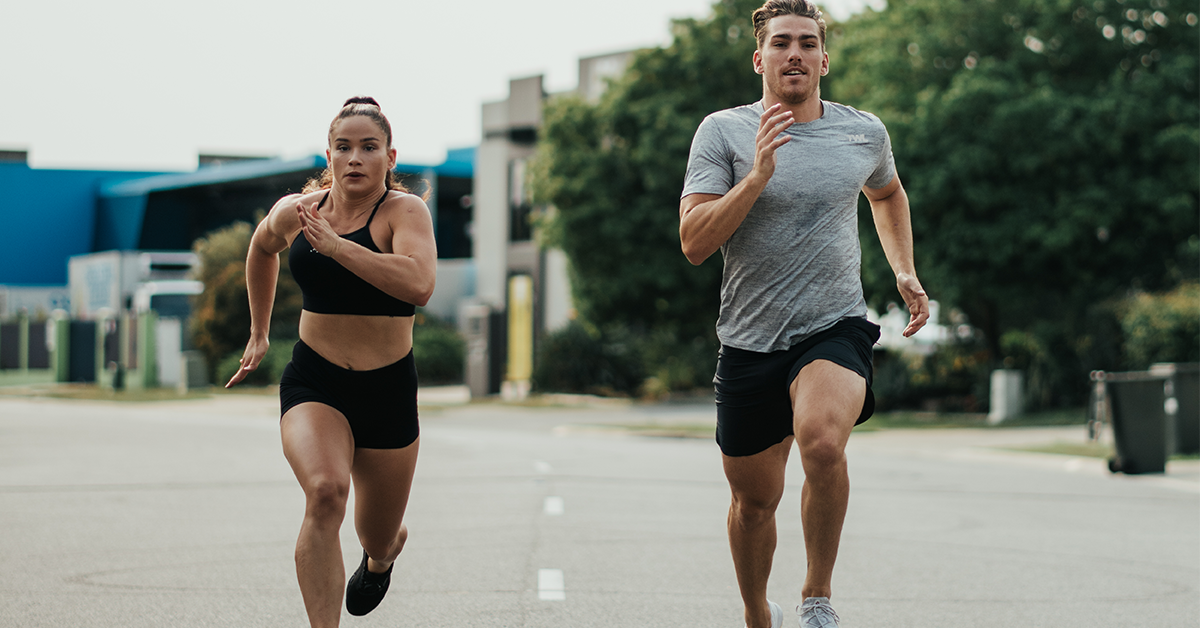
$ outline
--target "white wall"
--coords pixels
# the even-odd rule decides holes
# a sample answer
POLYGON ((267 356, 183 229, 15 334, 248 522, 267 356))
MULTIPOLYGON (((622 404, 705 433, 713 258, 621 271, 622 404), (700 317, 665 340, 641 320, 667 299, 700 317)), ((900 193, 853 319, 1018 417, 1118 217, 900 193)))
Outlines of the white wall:
POLYGON ((474 259, 442 259, 437 262, 436 286, 433 295, 424 310, 444 320, 453 321, 457 319, 459 302, 465 298, 474 297, 476 288, 476 265, 474 259))
POLYGON ((173 387, 179 384, 182 372, 182 321, 177 318, 161 318, 157 320, 155 354, 159 387, 173 387))
POLYGON ((544 323, 546 332, 552 332, 563 328, 575 317, 575 313, 568 271, 568 258, 561 249, 549 249, 545 252, 544 281, 544 323))
POLYGON ((508 226, 507 185, 508 153, 506 139, 485 139, 477 151, 474 179, 474 194, 475 204, 472 231, 473 251, 476 273, 476 288, 475 295, 478 301, 497 307, 503 307, 505 303, 508 226))

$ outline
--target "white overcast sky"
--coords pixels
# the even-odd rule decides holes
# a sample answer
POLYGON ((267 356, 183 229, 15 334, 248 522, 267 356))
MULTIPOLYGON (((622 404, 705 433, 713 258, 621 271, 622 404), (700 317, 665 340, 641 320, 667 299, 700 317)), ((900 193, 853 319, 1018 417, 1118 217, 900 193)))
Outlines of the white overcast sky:
MULTIPOLYGON (((440 163, 447 150, 479 143, 481 103, 505 98, 509 79, 542 74, 549 92, 576 86, 578 57, 670 43, 670 18, 708 16, 713 0, 484 0, 315 2, 311 0, 70 0, 66 2, 5 2, 0 32, 0 148, 28 150, 33 168, 194 170, 198 152, 293 157, 323 153, 326 127, 346 97, 359 94, 375 96, 392 122, 401 162, 440 163)), ((878 7, 881 0, 826 0, 827 11, 841 19, 868 3, 878 7)))

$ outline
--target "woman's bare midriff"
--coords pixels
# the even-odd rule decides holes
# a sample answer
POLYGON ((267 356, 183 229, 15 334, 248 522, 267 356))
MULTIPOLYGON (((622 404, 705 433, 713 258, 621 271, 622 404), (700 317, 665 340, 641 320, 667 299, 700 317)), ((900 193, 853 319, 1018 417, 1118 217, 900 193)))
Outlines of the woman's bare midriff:
POLYGON ((300 339, 324 358, 343 368, 359 371, 378 369, 403 359, 412 350, 412 331, 415 317, 368 316, 333 314, 324 314, 302 311, 299 328, 300 339))

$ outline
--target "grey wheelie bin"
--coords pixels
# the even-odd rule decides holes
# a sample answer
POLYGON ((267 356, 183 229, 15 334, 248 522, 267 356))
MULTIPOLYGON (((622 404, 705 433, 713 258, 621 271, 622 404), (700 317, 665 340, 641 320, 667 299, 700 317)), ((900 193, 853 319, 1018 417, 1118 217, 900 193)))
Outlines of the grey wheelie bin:
POLYGON ((1107 408, 1114 435, 1116 454, 1109 462, 1110 471, 1130 474, 1143 473, 1164 473, 1168 457, 1176 453, 1190 454, 1200 452, 1200 364, 1155 364, 1147 371, 1117 373, 1095 372, 1091 377, 1098 385, 1095 389, 1092 408, 1107 408))
POLYGON ((1175 453, 1184 454, 1200 454, 1200 363, 1175 364, 1173 385, 1176 402, 1176 440, 1175 453))
POLYGON ((1164 378, 1145 372, 1103 373, 1111 410, 1111 420, 1117 454, 1109 460, 1109 471, 1130 474, 1153 473, 1164 473, 1168 452, 1166 416, 1164 410, 1164 378))

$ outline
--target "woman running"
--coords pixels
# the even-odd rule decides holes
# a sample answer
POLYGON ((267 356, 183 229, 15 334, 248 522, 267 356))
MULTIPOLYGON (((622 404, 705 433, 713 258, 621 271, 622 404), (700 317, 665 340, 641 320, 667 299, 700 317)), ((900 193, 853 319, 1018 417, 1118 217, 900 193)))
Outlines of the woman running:
POLYGON ((290 246, 289 267, 304 296, 298 338, 280 383, 282 448, 306 496, 306 508, 295 551, 298 580, 312 628, 338 626, 345 573, 339 538, 351 485, 355 492, 354 526, 363 549, 362 561, 345 588, 345 605, 351 615, 364 615, 378 606, 389 586, 392 568, 408 537, 403 520, 418 453, 417 374, 412 353, 415 305, 426 305, 434 289, 437 252, 430 212, 422 199, 408 192, 395 178, 391 127, 374 98, 349 98, 329 127, 326 171, 299 194, 281 198, 254 231, 247 259, 246 278, 251 314, 251 333, 239 370, 225 387, 235 385, 259 365, 267 352, 270 319, 279 268, 278 254, 290 246))

